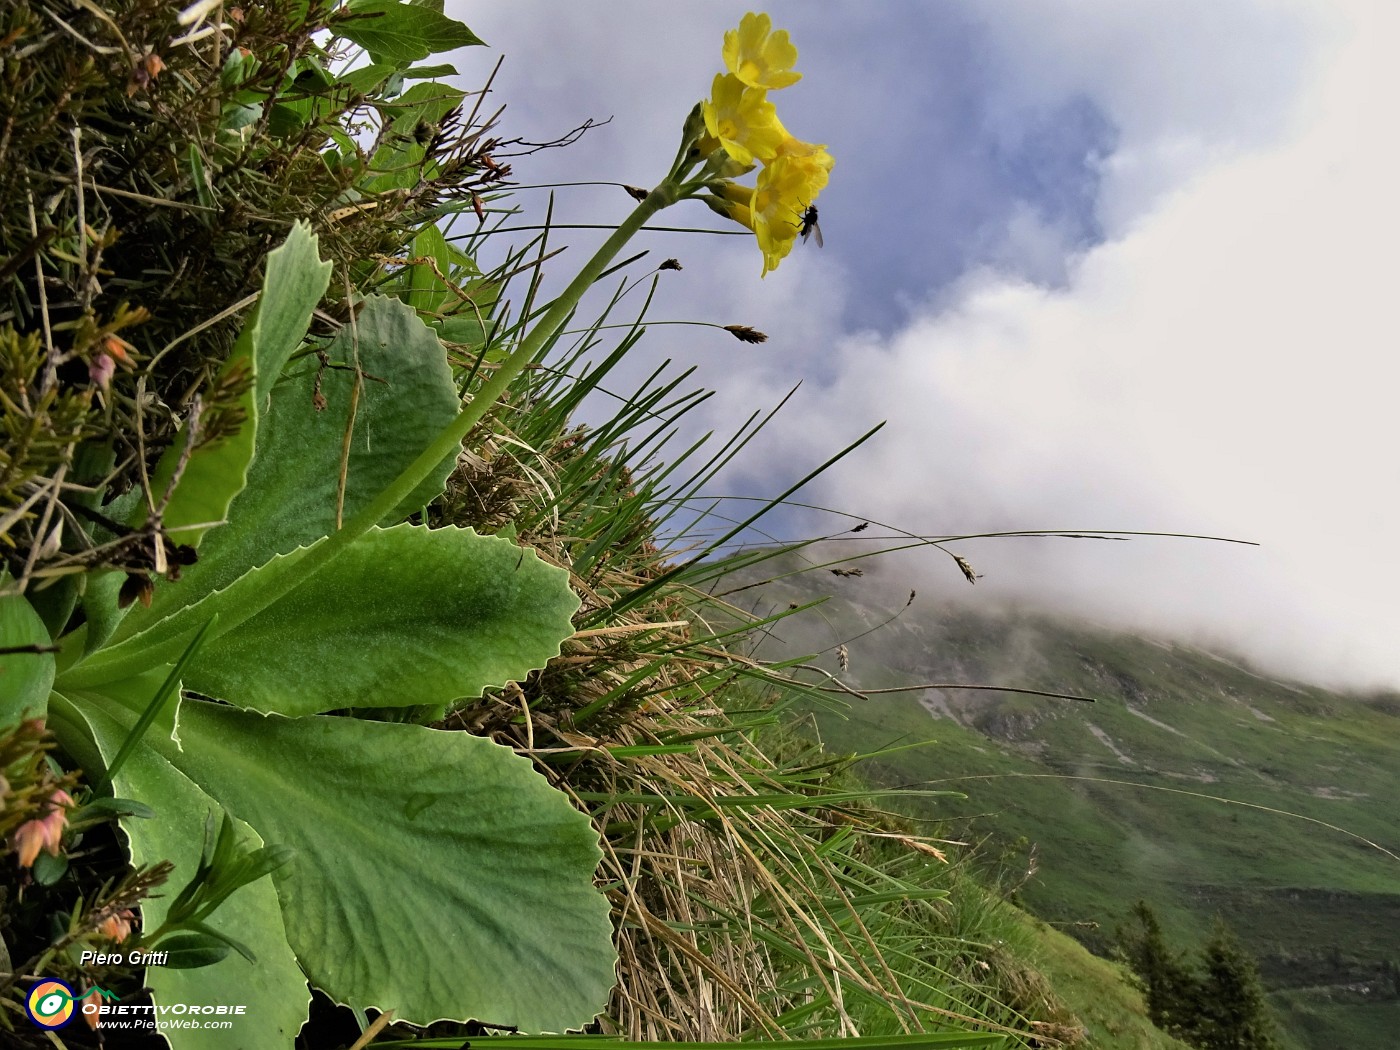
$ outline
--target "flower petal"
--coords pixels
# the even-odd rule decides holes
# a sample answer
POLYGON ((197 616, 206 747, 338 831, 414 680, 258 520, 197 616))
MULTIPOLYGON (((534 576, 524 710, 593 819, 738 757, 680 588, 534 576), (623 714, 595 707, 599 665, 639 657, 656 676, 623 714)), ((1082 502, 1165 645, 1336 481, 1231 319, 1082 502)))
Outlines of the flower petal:
POLYGON ((732 159, 743 165, 752 164, 755 159, 768 160, 774 157, 787 134, 778 121, 775 108, 766 98, 765 89, 747 87, 734 74, 717 74, 713 82, 711 98, 701 105, 707 133, 719 142, 732 159))
POLYGON ((741 20, 739 28, 725 32, 723 55, 727 68, 745 84, 753 88, 779 89, 789 86, 801 79, 801 75, 792 69, 798 58, 797 48, 790 42, 787 30, 772 31, 771 17, 765 13, 756 14, 750 11, 741 20))

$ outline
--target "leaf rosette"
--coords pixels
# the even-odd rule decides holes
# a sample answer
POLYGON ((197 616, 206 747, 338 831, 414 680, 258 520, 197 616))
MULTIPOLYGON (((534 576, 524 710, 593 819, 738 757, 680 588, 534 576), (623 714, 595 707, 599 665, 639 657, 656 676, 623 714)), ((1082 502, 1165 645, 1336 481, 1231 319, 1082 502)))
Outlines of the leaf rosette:
MULTIPOLYGON (((248 377, 241 432, 158 465, 155 478, 176 479, 164 517, 201 554, 179 583, 157 583, 149 605, 121 609, 116 588, 104 581, 87 589, 85 625, 62 640, 61 662, 49 651, 2 656, 10 688, 0 702, 0 724, 46 714, 62 744, 95 778, 105 769, 116 794, 150 803, 156 819, 122 818, 133 863, 173 860, 177 882, 198 868, 200 831, 212 813, 228 813, 242 848, 290 847, 290 859, 271 875, 238 888, 207 922, 209 933, 247 950, 198 969, 151 968, 147 977, 157 1001, 215 1001, 235 987, 258 1005, 239 1026, 248 1045, 289 1047, 307 1012, 306 978, 339 1003, 384 1010, 415 1024, 486 1017, 535 1032, 585 1026, 607 1000, 615 964, 608 904, 591 881, 601 853, 591 822, 512 750, 471 735, 329 712, 445 712, 455 701, 526 676, 558 653, 579 604, 566 572, 506 538, 396 523, 441 492, 456 455, 422 460, 461 407, 441 342, 403 301, 377 296, 363 300, 354 323, 318 353, 301 354, 311 314, 330 278, 313 233, 300 224, 269 258, 262 295, 227 366, 248 377), (374 509, 388 487, 418 478, 381 516, 374 509), (346 525, 367 513, 380 521, 346 525)), ((49 633, 24 597, 0 597, 0 643, 45 649, 49 633)), ((168 901, 146 904, 143 929, 159 929, 168 901)), ((202 1048, 208 1037, 181 1033, 178 1046, 202 1048)))

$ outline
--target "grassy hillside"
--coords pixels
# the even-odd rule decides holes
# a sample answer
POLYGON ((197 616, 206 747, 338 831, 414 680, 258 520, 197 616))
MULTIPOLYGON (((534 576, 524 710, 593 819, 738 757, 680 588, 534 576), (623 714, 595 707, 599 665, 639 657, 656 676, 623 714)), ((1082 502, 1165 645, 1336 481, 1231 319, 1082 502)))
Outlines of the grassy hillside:
POLYGON ((1141 995, 1127 983, 1128 975, 1122 966, 1093 955, 1079 942, 1039 920, 1023 913, 1021 921, 1026 937, 1025 948, 1028 959, 1048 981, 1055 994, 1076 1017, 1085 1030, 1085 1046, 1100 1050, 1188 1050, 1187 1045, 1163 1033, 1150 1023, 1141 995))
MULTIPOLYGON (((913 605, 888 626, 856 639, 900 606, 878 601, 879 579, 836 579, 822 572, 769 584, 754 600, 776 606, 838 591, 836 599, 783 624, 782 636, 766 642, 768 653, 829 650, 848 637, 846 681, 865 691, 912 683, 990 683, 1090 695, 1096 703, 950 688, 832 697, 832 703, 808 705, 823 741, 832 751, 886 751, 865 768, 885 786, 924 786, 966 792, 966 799, 931 799, 921 807, 1032 874, 1019 892, 1030 910, 1100 953, 1110 950, 1114 928, 1136 898, 1151 901, 1179 946, 1201 942, 1215 913, 1224 914, 1256 957, 1291 1041, 1315 1048, 1388 1046, 1400 1024, 1400 859, 1400 816, 1394 803, 1400 759, 1400 710, 1393 697, 1361 698, 1280 679, 1201 650, 1030 613, 952 612, 913 605)), ((839 656, 831 650, 821 665, 838 674, 839 656)))

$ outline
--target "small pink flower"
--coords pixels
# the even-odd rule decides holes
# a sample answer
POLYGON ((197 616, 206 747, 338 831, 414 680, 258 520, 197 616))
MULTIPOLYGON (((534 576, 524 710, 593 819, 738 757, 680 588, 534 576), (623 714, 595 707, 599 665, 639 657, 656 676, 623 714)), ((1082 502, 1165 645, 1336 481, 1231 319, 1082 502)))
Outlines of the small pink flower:
POLYGON ((100 353, 89 363, 89 374, 91 382, 105 391, 109 389, 111 380, 115 372, 115 363, 112 357, 105 353, 100 353))
POLYGON ((12 845, 18 852, 18 860, 21 867, 31 867, 42 850, 56 857, 60 852, 63 832, 66 826, 66 810, 75 804, 70 795, 61 789, 56 789, 48 800, 49 811, 44 817, 24 822, 12 835, 12 845))
POLYGON ((130 935, 135 915, 130 909, 124 909, 106 918, 97 928, 99 933, 116 943, 122 943, 130 935))

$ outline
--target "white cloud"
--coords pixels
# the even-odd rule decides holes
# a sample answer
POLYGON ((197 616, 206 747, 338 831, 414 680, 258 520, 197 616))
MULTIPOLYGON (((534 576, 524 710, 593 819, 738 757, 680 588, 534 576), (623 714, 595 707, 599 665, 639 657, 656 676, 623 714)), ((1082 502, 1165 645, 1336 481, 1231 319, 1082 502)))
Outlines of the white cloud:
POLYGON ((1400 467, 1394 310, 1400 218, 1393 182, 1400 153, 1389 107, 1400 86, 1390 55, 1398 39, 1395 8, 1361 4, 1351 10, 1353 34, 1333 50, 1297 132, 1282 144, 1241 155, 1200 172, 1114 239, 1082 257, 1067 289, 1051 292, 984 273, 969 276, 952 306, 926 314, 889 339, 849 338, 838 347, 840 378, 827 394, 807 399, 787 440, 794 456, 853 420, 891 419, 878 448, 834 473, 828 488, 844 507, 924 531, 1041 527, 1166 529, 1231 535, 1261 541, 1262 550, 1168 541, 1101 544, 1006 541, 974 547, 984 589, 1068 604, 1105 619, 1212 637, 1287 671, 1361 684, 1400 685, 1400 467))
POLYGON ((1304 116, 1297 104, 1301 89, 1321 70, 1345 30, 1334 9, 1298 0, 1223 3, 1218 0, 1178 0, 1169 4, 1124 3, 1119 0, 1092 0, 1071 5, 1044 4, 1038 0, 1012 0, 982 13, 991 42, 991 61, 1004 71, 991 105, 994 124, 1010 135, 1048 106, 1079 95, 1094 100, 1120 132, 1123 140, 1107 165, 1111 177, 1099 200, 1100 219, 1111 233, 1118 232, 1162 194, 1234 152, 1271 144, 1295 130, 1304 116))
MULTIPOLYGON (((936 593, 1026 595, 1111 620, 1212 637, 1298 674, 1400 686, 1400 578, 1395 336, 1388 305, 1397 288, 1396 65, 1398 5, 1195 0, 1149 5, 1097 0, 1071 5, 1011 1, 995 5, 775 5, 775 18, 797 31, 809 80, 793 99, 821 99, 804 123, 838 150, 826 252, 807 251, 760 284, 751 243, 648 238, 658 257, 681 254, 687 270, 670 275, 653 315, 756 324, 774 337, 762 347, 744 347, 708 330, 653 328, 637 357, 642 372, 663 356, 700 364, 699 379, 721 392, 694 420, 724 430, 805 377, 807 384, 741 482, 791 480, 877 419, 890 419, 886 432, 834 475, 819 499, 912 528, 937 532, 1021 527, 1155 529, 1218 533, 1262 541, 1260 550, 1154 539, 1125 544, 1014 540, 968 546, 985 578, 973 592, 943 564, 926 563, 936 593), (1086 98, 1118 128, 1119 141, 1101 164, 1097 212, 1109 241, 1074 258, 1061 231, 1020 207, 984 240, 1012 271, 1055 282, 1056 292, 981 269, 929 294, 908 325, 887 337, 840 332, 844 298, 857 270, 883 276, 879 253, 852 254, 833 229, 882 230, 893 245, 935 187, 957 196, 977 187, 938 183, 940 155, 960 148, 955 134, 1003 136, 1009 145, 1074 98, 1086 98), (926 169, 890 169, 839 138, 884 120, 890 133, 929 143, 926 169), (976 41, 977 127, 932 106, 927 92, 948 88, 958 42, 976 41), (890 32, 928 41, 929 59, 917 70, 880 58, 890 32), (956 18, 975 24, 978 34, 952 34, 956 18)), ((585 117, 618 117, 579 148, 520 163, 521 174, 647 181, 670 154, 680 117, 712 76, 719 35, 736 13, 710 4, 520 4, 457 11, 508 58, 499 98, 511 103, 511 133, 559 133, 585 117)), ((564 221, 605 221, 626 211, 615 190, 561 196, 564 221)), ((587 252, 585 237, 570 237, 570 257, 587 252)))

